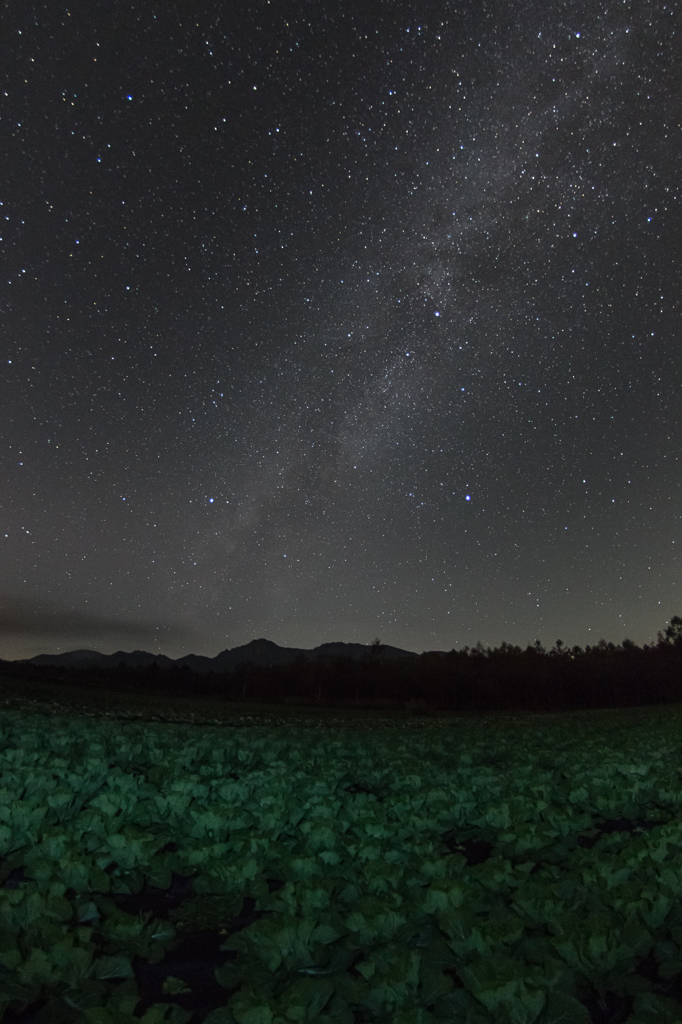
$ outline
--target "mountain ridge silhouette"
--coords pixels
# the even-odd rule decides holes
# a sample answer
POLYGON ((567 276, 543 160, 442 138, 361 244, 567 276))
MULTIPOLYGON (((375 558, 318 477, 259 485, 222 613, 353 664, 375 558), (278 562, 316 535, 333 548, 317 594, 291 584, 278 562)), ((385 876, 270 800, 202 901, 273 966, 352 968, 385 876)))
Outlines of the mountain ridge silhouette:
POLYGON ((57 655, 40 654, 28 659, 17 659, 15 663, 68 668, 116 668, 122 663, 127 667, 141 667, 156 664, 162 669, 186 667, 196 672, 230 672, 240 666, 249 664, 264 667, 292 664, 301 658, 306 661, 340 657, 349 660, 361 660, 367 657, 375 657, 381 660, 419 657, 416 653, 388 645, 366 645, 354 643, 328 642, 311 649, 282 647, 264 638, 258 638, 232 649, 226 649, 212 658, 191 653, 175 660, 163 654, 155 655, 145 651, 136 650, 132 652, 118 651, 108 656, 85 648, 57 655))

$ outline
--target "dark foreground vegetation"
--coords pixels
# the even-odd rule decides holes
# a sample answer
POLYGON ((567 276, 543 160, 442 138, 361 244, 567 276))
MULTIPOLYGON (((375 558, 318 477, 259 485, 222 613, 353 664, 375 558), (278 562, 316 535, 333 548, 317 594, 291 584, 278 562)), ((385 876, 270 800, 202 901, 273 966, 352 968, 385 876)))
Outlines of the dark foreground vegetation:
POLYGON ((116 691, 147 695, 265 703, 408 710, 418 713, 440 712, 553 711, 625 707, 675 703, 682 700, 682 618, 675 616, 655 644, 640 646, 626 639, 619 646, 602 640, 594 646, 567 648, 559 639, 549 652, 538 642, 524 649, 505 643, 494 649, 478 647, 448 652, 427 652, 413 659, 386 660, 377 644, 363 662, 339 658, 311 661, 302 658, 290 665, 266 667, 246 664, 229 673, 195 673, 187 667, 167 669, 119 665, 116 669, 64 668, 0 661, 0 674, 21 679, 98 691, 116 691))

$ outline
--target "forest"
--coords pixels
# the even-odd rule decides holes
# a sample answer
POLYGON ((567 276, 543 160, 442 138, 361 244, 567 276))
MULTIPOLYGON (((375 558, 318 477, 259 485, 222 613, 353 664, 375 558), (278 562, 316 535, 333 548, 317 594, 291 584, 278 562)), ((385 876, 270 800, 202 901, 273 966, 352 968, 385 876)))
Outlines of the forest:
POLYGON ((230 672, 198 673, 187 667, 127 666, 122 663, 113 668, 36 666, 27 662, 0 662, 0 675, 99 690, 144 693, 150 695, 265 703, 278 703, 371 709, 404 708, 417 714, 468 713, 504 711, 560 712, 569 710, 645 706, 682 701, 682 618, 675 615, 655 643, 639 646, 627 638, 617 645, 601 640, 593 646, 569 648, 559 639, 549 651, 538 641, 524 648, 506 643, 492 649, 481 644, 447 652, 426 652, 413 658, 382 658, 382 644, 376 640, 361 661, 337 657, 312 660, 301 657, 291 664, 266 667, 243 663, 230 672))

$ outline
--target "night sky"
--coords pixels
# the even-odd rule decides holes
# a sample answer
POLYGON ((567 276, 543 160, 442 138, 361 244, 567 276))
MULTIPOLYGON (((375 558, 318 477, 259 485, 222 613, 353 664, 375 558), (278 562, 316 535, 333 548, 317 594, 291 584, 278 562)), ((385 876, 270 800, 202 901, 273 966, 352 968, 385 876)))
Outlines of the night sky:
POLYGON ((245 3, 26 2, 5 5, 0 48, 1 190, 0 657, 15 658, 82 648, 213 654, 261 636, 290 647, 374 639, 415 651, 501 643, 649 642, 682 607, 681 305, 682 59, 679 6, 673 2, 518 0, 445 2, 262 0, 245 3))

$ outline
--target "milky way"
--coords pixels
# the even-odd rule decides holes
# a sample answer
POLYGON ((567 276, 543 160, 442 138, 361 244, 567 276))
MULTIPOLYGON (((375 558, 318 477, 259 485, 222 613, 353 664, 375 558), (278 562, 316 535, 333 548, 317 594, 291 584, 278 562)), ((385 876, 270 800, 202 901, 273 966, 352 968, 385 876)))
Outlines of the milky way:
POLYGON ((674 4, 560 2, 371 5, 256 3, 236 16, 211 3, 196 14, 178 3, 17 7, 6 15, 2 57, 5 169, 1 194, 6 274, 1 282, 3 357, 0 654, 8 658, 81 647, 211 654, 261 636, 292 647, 374 639, 416 651, 476 644, 651 639, 680 608, 680 255, 679 18, 674 4))

